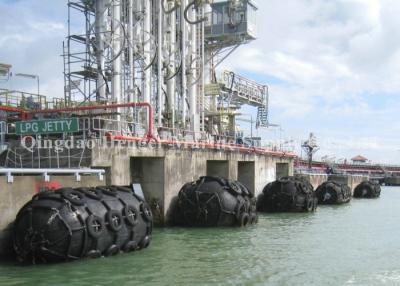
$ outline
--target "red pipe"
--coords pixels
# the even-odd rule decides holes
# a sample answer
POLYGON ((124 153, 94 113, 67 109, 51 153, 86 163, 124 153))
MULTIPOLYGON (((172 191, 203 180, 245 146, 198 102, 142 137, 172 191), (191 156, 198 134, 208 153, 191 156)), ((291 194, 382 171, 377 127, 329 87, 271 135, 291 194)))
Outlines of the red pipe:
POLYGON ((23 120, 27 119, 26 118, 26 110, 20 108, 8 106, 0 106, 0 109, 1 111, 10 112, 20 113, 21 115, 20 119, 23 120))
MULTIPOLYGON (((11 112, 16 112, 21 113, 24 119, 25 119, 28 114, 44 114, 49 113, 68 112, 89 110, 110 109, 129 107, 147 107, 149 111, 149 121, 148 130, 145 138, 149 140, 154 140, 158 142, 157 138, 153 134, 153 109, 150 103, 144 102, 139 102, 137 103, 128 103, 105 105, 82 106, 80 107, 71 107, 56 109, 51 109, 37 110, 29 111, 18 108, 6 106, 0 106, 0 110, 11 112)), ((231 145, 219 143, 218 142, 212 143, 190 142, 181 142, 181 144, 191 145, 191 146, 195 145, 200 144, 209 148, 233 148, 239 151, 248 152, 252 152, 262 154, 269 154, 275 156, 280 156, 294 158, 297 156, 295 154, 276 151, 271 151, 261 148, 250 148, 235 144, 231 145)), ((115 140, 138 141, 142 140, 142 138, 127 136, 118 135, 116 136, 109 136, 115 140)), ((174 144, 178 141, 161 140, 160 143, 165 144, 174 144)))
POLYGON ((1 106, 0 104, 0 110, 8 112, 24 113, 25 113, 25 110, 19 108, 8 106, 1 106))
POLYGON ((126 103, 106 105, 97 105, 87 106, 73 107, 69 107, 57 109, 48 109, 28 111, 23 111, 29 114, 40 114, 55 113, 64 112, 83 111, 92 110, 111 109, 129 107, 146 107, 149 112, 148 119, 149 123, 148 124, 148 128, 146 138, 150 140, 152 139, 156 141, 158 140, 153 134, 153 109, 151 104, 146 102, 140 102, 136 103, 126 103))

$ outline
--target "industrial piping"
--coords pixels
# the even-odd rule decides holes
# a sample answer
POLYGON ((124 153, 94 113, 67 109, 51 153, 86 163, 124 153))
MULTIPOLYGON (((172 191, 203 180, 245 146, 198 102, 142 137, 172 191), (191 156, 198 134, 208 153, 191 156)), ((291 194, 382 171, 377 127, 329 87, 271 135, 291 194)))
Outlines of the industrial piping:
MULTIPOLYGON (((241 145, 233 144, 224 144, 220 142, 209 143, 205 142, 200 142, 184 141, 179 143, 183 144, 181 145, 191 146, 191 147, 200 145, 210 149, 214 149, 223 148, 229 149, 233 151, 245 152, 259 154, 266 154, 277 157, 295 158, 297 156, 294 154, 289 152, 287 153, 283 151, 273 151, 266 149, 262 148, 250 147, 245 147, 241 145)), ((110 140, 121 141, 140 141, 143 139, 141 138, 129 136, 118 135, 114 136, 110 136, 110 140)), ((170 145, 178 143, 180 141, 170 140, 159 140, 158 143, 166 145, 170 145)))
POLYGON ((63 112, 84 111, 92 110, 111 109, 115 109, 127 107, 146 107, 148 110, 148 128, 146 136, 146 139, 158 141, 158 139, 154 136, 153 131, 153 108, 151 104, 146 102, 140 102, 136 103, 126 103, 106 105, 80 106, 82 107, 69 107, 57 109, 53 109, 33 110, 31 111, 13 107, 5 106, 0 106, 0 110, 11 112, 17 112, 22 114, 21 119, 24 120, 29 119, 29 115, 36 114, 40 114, 59 113, 63 112))
POLYGON ((115 109, 127 107, 146 107, 148 110, 148 128, 146 136, 147 139, 152 140, 158 141, 156 137, 154 136, 153 131, 153 108, 151 104, 146 102, 140 102, 136 103, 126 103, 106 105, 80 106, 82 107, 73 107, 57 109, 46 109, 42 110, 28 111, 27 114, 39 114, 54 113, 61 112, 84 111, 91 110, 110 109, 115 109))

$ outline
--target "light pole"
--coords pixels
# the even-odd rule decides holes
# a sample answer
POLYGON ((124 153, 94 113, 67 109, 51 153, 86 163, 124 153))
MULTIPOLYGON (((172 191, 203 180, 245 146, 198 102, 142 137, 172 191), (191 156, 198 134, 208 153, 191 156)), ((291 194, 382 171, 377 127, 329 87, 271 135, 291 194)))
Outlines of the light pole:
POLYGON ((27 78, 34 79, 38 80, 37 81, 37 93, 39 97, 40 95, 40 80, 38 75, 27 74, 23 73, 19 73, 15 74, 15 76, 27 78))
POLYGON ((248 116, 250 119, 251 120, 242 118, 237 118, 238 121, 246 122, 251 124, 251 133, 250 135, 252 139, 253 137, 253 118, 252 114, 244 113, 240 113, 242 114, 237 114, 243 116, 248 116))

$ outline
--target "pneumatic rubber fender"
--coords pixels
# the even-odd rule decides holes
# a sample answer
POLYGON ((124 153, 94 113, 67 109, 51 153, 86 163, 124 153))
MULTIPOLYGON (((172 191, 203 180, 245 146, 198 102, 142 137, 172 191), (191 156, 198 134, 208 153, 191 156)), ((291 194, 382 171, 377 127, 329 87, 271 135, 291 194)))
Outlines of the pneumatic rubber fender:
POLYGON ((379 184, 371 181, 362 181, 354 190, 354 195, 352 195, 356 198, 376 198, 380 197, 381 192, 381 188, 379 184))
POLYGON ((261 212, 312 212, 317 209, 318 201, 312 185, 306 179, 299 177, 284 177, 269 183, 264 188, 261 195, 259 195, 257 205, 257 210, 261 212))
POLYGON ((220 177, 204 176, 206 177, 200 177, 197 181, 186 183, 179 192, 177 202, 174 208, 174 224, 184 226, 210 227, 225 226, 245 226, 256 223, 258 219, 256 212, 256 201, 252 193, 240 182, 228 180, 220 177))
POLYGON ((19 211, 16 218, 13 231, 13 238, 14 248, 20 261, 37 263, 42 262, 57 262, 68 261, 86 257, 96 258, 102 256, 109 256, 124 252, 129 252, 148 247, 151 241, 153 224, 151 211, 147 203, 133 192, 131 187, 108 186, 92 188, 65 188, 54 191, 49 191, 37 194, 19 211))
POLYGON ((352 196, 350 187, 345 184, 341 184, 337 182, 333 181, 329 181, 322 183, 316 190, 316 195, 320 204, 339 204, 348 203, 351 199, 352 196))

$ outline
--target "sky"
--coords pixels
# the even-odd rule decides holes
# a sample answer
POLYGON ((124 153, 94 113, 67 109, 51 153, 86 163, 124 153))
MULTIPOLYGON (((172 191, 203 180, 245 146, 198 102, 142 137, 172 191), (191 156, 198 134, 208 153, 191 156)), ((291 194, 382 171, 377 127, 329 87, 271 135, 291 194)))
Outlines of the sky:
MULTIPOLYGON (((240 48, 220 66, 270 86, 270 121, 282 127, 265 130, 258 130, 258 134, 273 140, 281 138, 292 142, 299 154, 301 142, 312 132, 316 135, 320 148, 315 157, 328 156, 337 160, 361 154, 374 162, 400 164, 400 126, 398 122, 400 86, 400 0, 258 0, 258 39, 240 48)), ((41 93, 50 96, 63 97, 63 79, 62 42, 67 34, 67 0, 0 0, 0 62, 12 63, 14 72, 39 74, 41 93)), ((14 78, 6 83, 0 81, 0 87, 36 91, 36 83, 29 79, 14 78)))

